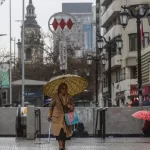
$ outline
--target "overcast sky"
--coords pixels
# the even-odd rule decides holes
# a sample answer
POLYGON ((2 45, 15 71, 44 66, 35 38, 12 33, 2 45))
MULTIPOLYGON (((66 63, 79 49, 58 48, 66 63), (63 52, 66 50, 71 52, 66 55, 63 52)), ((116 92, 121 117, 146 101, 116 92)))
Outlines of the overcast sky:
MULTIPOLYGON (((96 0, 33 0, 33 5, 35 6, 38 24, 39 24, 46 33, 48 30, 48 21, 51 15, 52 16, 54 13, 62 11, 61 10, 61 6, 63 2, 92 2, 94 5, 95 1, 96 0)), ((1 37, 0 38, 0 48, 7 48, 9 51, 9 0, 5 0, 5 2, 0 7, 0 34, 7 34, 7 36, 1 37)), ((15 37, 16 39, 20 38, 20 30, 21 22, 17 22, 14 20, 22 20, 22 0, 11 0, 12 2, 12 37, 15 37)), ((27 6, 29 2, 29 0, 25 0, 25 5, 27 6)))

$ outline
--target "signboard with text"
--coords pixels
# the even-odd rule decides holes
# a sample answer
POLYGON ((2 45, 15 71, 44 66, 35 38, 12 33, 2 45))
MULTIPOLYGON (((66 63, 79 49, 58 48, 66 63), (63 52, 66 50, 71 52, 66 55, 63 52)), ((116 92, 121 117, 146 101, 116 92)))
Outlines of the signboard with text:
POLYGON ((67 46, 66 41, 60 41, 59 44, 59 51, 60 65, 60 70, 67 70, 67 46))

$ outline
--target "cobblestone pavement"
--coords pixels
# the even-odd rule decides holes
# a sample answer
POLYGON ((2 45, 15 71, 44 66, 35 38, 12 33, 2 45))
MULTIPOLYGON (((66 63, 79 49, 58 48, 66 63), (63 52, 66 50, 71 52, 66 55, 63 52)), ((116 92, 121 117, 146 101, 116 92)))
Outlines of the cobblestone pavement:
MULTIPOLYGON (((150 138, 108 138, 105 140, 103 140, 99 138, 74 138, 70 141, 67 141, 66 150, 150 150, 150 138)), ((31 141, 19 138, 0 138, 0 150, 58 150, 58 147, 57 142, 55 139, 51 139, 50 143, 47 142, 47 139, 41 139, 40 143, 39 140, 31 141)))

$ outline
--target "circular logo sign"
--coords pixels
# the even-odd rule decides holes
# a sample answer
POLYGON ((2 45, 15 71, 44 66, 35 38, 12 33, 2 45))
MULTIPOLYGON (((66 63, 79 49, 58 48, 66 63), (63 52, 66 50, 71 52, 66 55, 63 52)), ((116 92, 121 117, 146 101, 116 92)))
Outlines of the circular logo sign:
POLYGON ((75 32, 76 28, 76 21, 75 17, 69 14, 61 12, 60 12, 58 13, 57 13, 51 16, 48 22, 48 25, 49 29, 52 33, 60 38, 65 38, 71 34, 71 33, 75 32))

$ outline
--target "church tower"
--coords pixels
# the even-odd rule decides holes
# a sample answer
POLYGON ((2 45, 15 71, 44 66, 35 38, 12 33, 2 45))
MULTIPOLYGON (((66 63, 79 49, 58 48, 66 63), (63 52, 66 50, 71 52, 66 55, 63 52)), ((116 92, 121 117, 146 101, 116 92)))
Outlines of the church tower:
MULTIPOLYGON (((25 22, 24 21, 25 29, 25 59, 25 63, 28 63, 38 61, 43 61, 43 56, 42 45, 40 41, 41 36, 40 27, 37 22, 36 19, 35 8, 32 2, 32 0, 29 0, 29 3, 26 9, 25 22)), ((21 39, 20 43, 18 40, 18 56, 21 61, 21 57, 22 41, 22 26, 21 28, 21 39)))

